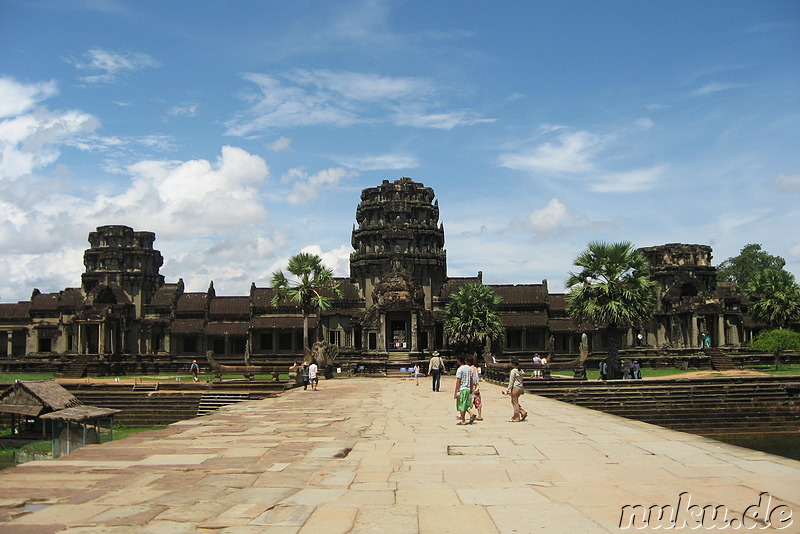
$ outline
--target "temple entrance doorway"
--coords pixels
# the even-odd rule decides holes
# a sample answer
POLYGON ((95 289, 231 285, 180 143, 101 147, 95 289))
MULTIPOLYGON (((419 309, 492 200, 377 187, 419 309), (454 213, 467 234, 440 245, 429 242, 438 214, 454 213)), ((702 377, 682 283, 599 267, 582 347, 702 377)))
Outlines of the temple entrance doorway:
POLYGON ((406 312, 396 312, 387 314, 387 323, 388 331, 386 336, 387 342, 387 351, 400 351, 405 352, 409 351, 411 346, 410 331, 410 314, 406 312))
POLYGON ((99 353, 99 344, 100 324, 83 324, 84 342, 84 348, 83 353, 88 354, 95 354, 99 353))

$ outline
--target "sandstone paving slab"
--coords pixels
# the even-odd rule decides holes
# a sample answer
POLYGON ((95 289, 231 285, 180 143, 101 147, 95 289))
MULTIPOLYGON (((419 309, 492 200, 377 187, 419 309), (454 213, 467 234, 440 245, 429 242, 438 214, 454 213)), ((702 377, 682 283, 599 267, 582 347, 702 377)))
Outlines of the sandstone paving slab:
POLYGON ((127 506, 156 501, 160 498, 170 493, 170 490, 142 488, 138 488, 134 490, 116 490, 108 492, 92 501, 98 504, 118 506, 127 506))
POLYGON ((477 505, 442 505, 430 503, 426 505, 420 505, 418 508, 420 532, 443 533, 463 533, 467 524, 471 531, 486 534, 500 533, 496 526, 486 507, 477 505))
POLYGON ((155 465, 160 465, 164 466, 171 465, 197 465, 209 459, 215 458, 215 454, 155 454, 157 455, 152 455, 140 461, 138 465, 146 465, 150 466, 155 465))
POLYGON ((156 520, 136 530, 136 534, 192 534, 198 532, 195 524, 187 522, 171 521, 156 520))
POLYGON ((225 498, 231 491, 227 488, 213 487, 210 486, 206 487, 192 487, 189 492, 186 487, 175 489, 163 495, 152 500, 153 503, 172 507, 190 506, 200 502, 209 502, 225 498))
POLYGON ((295 492, 281 500, 278 504, 285 505, 293 505, 316 506, 325 504, 341 497, 347 491, 344 489, 332 489, 306 488, 295 492))
POLYGON ((108 506, 87 503, 78 505, 66 504, 56 504, 47 507, 34 513, 23 515, 7 523, 9 525, 44 525, 51 524, 74 525, 84 525, 89 522, 89 519, 109 509, 108 506))
POLYGON ((163 506, 137 505, 139 506, 117 506, 100 513, 92 517, 90 521, 101 526, 120 526, 137 527, 147 523, 167 508, 163 506))
POLYGON ((300 533, 317 534, 345 534, 351 532, 358 511, 357 508, 329 506, 317 506, 299 531, 300 533))
POLYGON ((534 507, 544 503, 549 503, 550 501, 540 493, 536 491, 531 487, 523 488, 508 485, 504 486, 500 485, 489 485, 476 488, 457 488, 455 491, 461 503, 488 506, 503 506, 501 505, 525 507, 530 506, 534 507))
MULTIPOLYGON (((293 505, 295 506, 277 506, 271 507, 252 520, 249 524, 254 526, 285 527, 294 527, 298 529, 305 523, 314 510, 316 506, 293 505)), ((274 530, 270 527, 270 531, 274 530)))
POLYGON ((494 524, 497 531, 507 533, 517 532, 534 533, 562 533, 605 534, 609 532, 620 532, 619 529, 610 529, 595 521, 584 513, 578 511, 571 503, 539 503, 527 507, 513 506, 487 506, 486 509, 494 524))
POLYGON ((207 520, 224 512, 231 508, 233 504, 211 501, 199 501, 193 504, 177 507, 168 507, 155 517, 155 520, 162 522, 175 522, 194 523, 207 520))
POLYGON ((394 534, 415 534, 420 532, 419 527, 418 511, 416 506, 410 505, 383 506, 379 505, 372 505, 360 509, 353 526, 352 532, 356 534, 386 534, 390 532, 394 534))
POLYGON ((261 515, 271 507, 259 504, 247 503, 240 503, 232 506, 221 514, 197 523, 198 528, 203 529, 222 529, 234 527, 243 527, 250 526, 251 522, 261 515))
POLYGON ((273 506, 279 503, 285 499, 295 494, 299 491, 297 488, 279 487, 252 487, 250 488, 240 489, 230 492, 219 498, 221 501, 240 504, 257 503, 266 507, 273 506))
POLYGON ((339 497, 329 502, 330 505, 336 505, 362 507, 369 507, 379 505, 383 506, 395 504, 395 491, 386 489, 384 490, 366 490, 350 489, 339 497))
POLYGON ((216 473, 211 473, 195 483, 201 485, 214 486, 230 488, 244 488, 251 487, 258 478, 259 475, 246 473, 224 473, 220 474, 216 473))
POLYGON ((458 505, 462 503, 454 489, 446 487, 432 487, 429 485, 421 485, 416 487, 404 488, 400 485, 396 492, 396 503, 402 505, 416 505, 421 506, 430 505, 435 503, 444 507, 458 505))

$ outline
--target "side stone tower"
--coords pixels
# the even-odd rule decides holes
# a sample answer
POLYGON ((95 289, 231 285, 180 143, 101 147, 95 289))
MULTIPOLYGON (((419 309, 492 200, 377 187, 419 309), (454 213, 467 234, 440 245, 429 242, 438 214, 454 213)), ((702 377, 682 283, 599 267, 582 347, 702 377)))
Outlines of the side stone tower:
POLYGON ((732 283, 718 282, 716 278, 716 268, 712 264, 712 249, 708 245, 671 243, 669 244, 638 249, 648 261, 652 279, 658 283, 657 299, 653 325, 650 325, 651 344, 676 348, 704 348, 708 338, 712 347, 739 346, 742 333, 741 295, 731 287, 732 283))
POLYGON ((160 252, 154 249, 155 232, 135 232, 131 227, 120 225, 99 226, 94 232, 90 232, 88 239, 91 246, 84 252, 84 263, 86 270, 82 277, 82 287, 86 295, 91 295, 100 286, 118 287, 124 291, 135 306, 137 316, 142 317, 144 304, 148 304, 157 291, 164 283, 164 277, 158 273, 163 263, 163 258, 160 252))
POLYGON ((444 227, 439 221, 439 208, 433 189, 405 177, 393 182, 384 179, 381 185, 363 190, 355 215, 358 226, 354 226, 352 234, 352 244, 354 251, 350 256, 350 278, 363 292, 368 307, 374 304, 372 297, 374 289, 383 278, 390 273, 403 273, 424 291, 425 308, 430 309, 432 298, 439 295, 447 277, 446 254, 444 247, 444 227))

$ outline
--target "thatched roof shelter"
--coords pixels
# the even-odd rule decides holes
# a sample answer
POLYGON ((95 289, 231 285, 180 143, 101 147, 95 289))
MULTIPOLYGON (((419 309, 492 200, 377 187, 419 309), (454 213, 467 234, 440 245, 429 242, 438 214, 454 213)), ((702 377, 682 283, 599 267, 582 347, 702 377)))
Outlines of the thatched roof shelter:
POLYGON ((77 406, 45 414, 40 417, 42 419, 75 422, 81 422, 110 417, 121 412, 121 410, 109 408, 104 408, 88 406, 77 406))
POLYGON ((53 380, 35 380, 33 381, 18 381, 0 394, 0 413, 5 413, 35 417, 43 414, 83 405, 78 399, 68 391, 53 380))

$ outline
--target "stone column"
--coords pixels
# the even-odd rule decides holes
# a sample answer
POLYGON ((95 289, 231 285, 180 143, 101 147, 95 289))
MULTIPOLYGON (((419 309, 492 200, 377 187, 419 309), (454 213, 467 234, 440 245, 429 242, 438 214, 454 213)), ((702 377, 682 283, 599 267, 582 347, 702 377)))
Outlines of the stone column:
POLYGON ((387 350, 386 331, 386 318, 385 313, 381 313, 380 315, 378 335, 377 336, 377 347, 376 347, 379 352, 384 352, 387 350))
POLYGON ((729 344, 727 340, 727 334, 725 326, 724 314, 720 313, 717 318, 718 327, 717 328, 718 331, 717 334, 716 346, 720 347, 721 346, 729 344))
POLYGON ((106 340, 107 330, 106 326, 107 326, 105 321, 98 323, 98 353, 102 355, 105 353, 106 340))
POLYGON ((730 332, 730 343, 734 346, 738 347, 742 344, 739 336, 739 321, 733 322, 735 321, 731 321, 730 332))
POLYGON ((410 330, 411 328, 410 337, 410 352, 417 352, 418 343, 417 334, 418 336, 417 321, 418 320, 416 311, 411 311, 411 321, 410 330))
POLYGON ((698 322, 698 317, 693 313, 689 322, 689 328, 690 346, 694 348, 697 347, 697 342, 699 329, 698 322))
POLYGON ((13 353, 13 330, 9 330, 7 333, 7 351, 6 353, 8 357, 11 357, 13 353))

